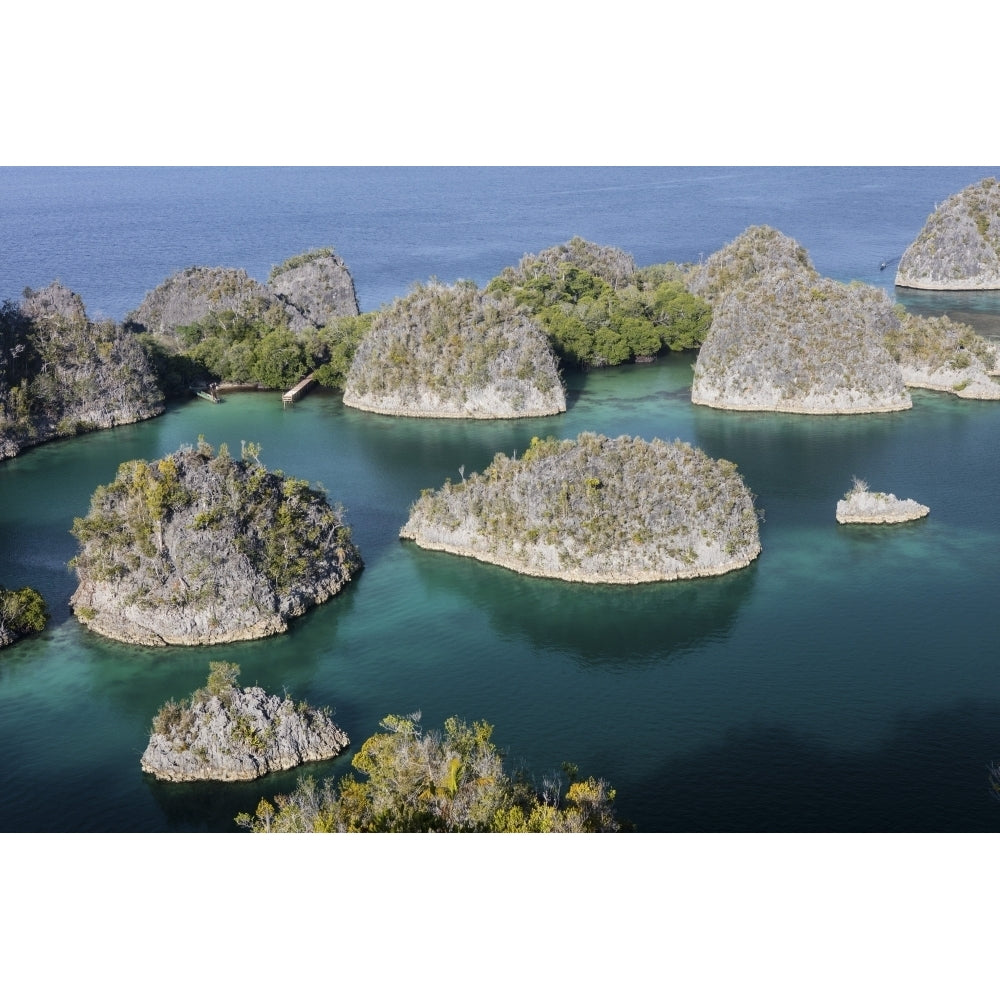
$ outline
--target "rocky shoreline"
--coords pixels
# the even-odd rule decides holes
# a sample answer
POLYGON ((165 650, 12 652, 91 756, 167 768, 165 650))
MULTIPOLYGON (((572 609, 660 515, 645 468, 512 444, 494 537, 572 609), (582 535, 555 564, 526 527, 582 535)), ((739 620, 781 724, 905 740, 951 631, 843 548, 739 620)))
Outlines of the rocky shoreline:
POLYGON ((746 568, 760 555, 761 549, 759 544, 744 557, 739 559, 696 568, 670 572, 654 571, 589 573, 577 570, 552 569, 544 571, 525 562, 493 553, 486 553, 446 543, 432 542, 414 532, 408 532, 403 529, 400 534, 400 539, 413 541, 426 550, 443 552, 472 559, 532 577, 554 579, 574 583, 628 585, 685 580, 718 576, 746 568))

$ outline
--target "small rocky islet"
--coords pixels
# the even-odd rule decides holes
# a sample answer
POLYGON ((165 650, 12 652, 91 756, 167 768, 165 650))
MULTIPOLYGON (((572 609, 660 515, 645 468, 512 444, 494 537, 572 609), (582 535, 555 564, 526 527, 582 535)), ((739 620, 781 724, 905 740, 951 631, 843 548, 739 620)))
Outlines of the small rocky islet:
POLYGON ((867 482, 855 478, 853 486, 837 504, 836 511, 836 521, 841 524, 892 524, 908 522, 926 517, 930 511, 929 507, 911 499, 899 499, 894 494, 869 490, 867 482))
POLYGON ((212 781, 250 781, 275 771, 287 770, 305 763, 333 759, 351 743, 346 733, 334 723, 329 710, 268 693, 258 686, 236 687, 239 665, 223 661, 211 662, 207 684, 179 702, 170 700, 160 708, 153 720, 148 744, 140 759, 141 770, 160 780, 171 782, 212 781))

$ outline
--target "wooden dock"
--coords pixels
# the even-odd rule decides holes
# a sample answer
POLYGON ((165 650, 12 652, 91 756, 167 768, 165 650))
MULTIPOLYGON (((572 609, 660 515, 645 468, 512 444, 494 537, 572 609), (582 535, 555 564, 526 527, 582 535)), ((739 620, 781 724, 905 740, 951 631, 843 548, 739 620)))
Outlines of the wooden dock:
POLYGON ((294 386, 282 394, 283 407, 294 402, 308 391, 314 383, 314 375, 310 373, 294 386))

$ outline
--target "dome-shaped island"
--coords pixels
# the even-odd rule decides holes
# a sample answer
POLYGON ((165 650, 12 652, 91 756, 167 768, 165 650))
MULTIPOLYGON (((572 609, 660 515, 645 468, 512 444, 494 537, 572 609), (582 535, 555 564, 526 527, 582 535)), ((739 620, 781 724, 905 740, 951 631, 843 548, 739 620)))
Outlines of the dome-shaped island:
POLYGON ((931 213, 917 237, 901 257, 895 280, 896 286, 917 289, 959 291, 1000 289, 1000 183, 994 178, 986 178, 953 195, 931 213))
POLYGON ((493 419, 552 415, 566 410, 566 398, 555 355, 543 330, 508 298, 482 294, 471 281, 448 286, 433 282, 417 288, 379 313, 356 351, 344 386, 344 405, 359 409, 398 416, 493 419))
POLYGON ((689 444, 623 436, 615 439, 585 431, 576 440, 534 439, 520 459, 498 454, 486 470, 435 490, 424 490, 399 534, 424 548, 441 550, 500 565, 521 573, 578 582, 627 584, 718 575, 747 566, 761 551, 757 515, 751 495, 732 462, 714 460, 689 444))
POLYGON ((123 463, 113 483, 95 490, 87 517, 76 518, 72 529, 81 549, 72 562, 80 582, 70 601, 77 618, 92 631, 125 642, 143 645, 201 645, 252 639, 286 631, 288 621, 337 593, 363 565, 340 510, 331 506, 324 494, 300 480, 270 472, 259 462, 259 447, 244 443, 242 459, 231 458, 224 444, 215 455, 211 446, 202 441, 151 463, 139 460, 123 463))

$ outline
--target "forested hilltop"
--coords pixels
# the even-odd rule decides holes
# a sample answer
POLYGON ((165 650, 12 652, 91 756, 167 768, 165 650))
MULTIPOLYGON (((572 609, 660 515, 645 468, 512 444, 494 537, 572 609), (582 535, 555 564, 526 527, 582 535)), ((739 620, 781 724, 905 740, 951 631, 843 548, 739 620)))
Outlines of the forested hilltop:
POLYGON ((19 303, 5 302, 0 308, 0 459, 13 457, 26 447, 96 429, 136 422, 162 413, 164 399, 148 357, 134 338, 112 322, 90 322, 80 297, 56 282, 41 290, 26 289, 19 303))
POLYGON ((1000 289, 1000 183, 994 178, 986 178, 953 195, 931 213, 917 237, 900 258, 895 281, 897 286, 921 289, 944 290, 975 290, 1000 289))
POLYGON ((612 439, 585 431, 575 440, 534 439, 519 459, 497 453, 488 469, 436 490, 427 489, 413 505, 399 536, 423 547, 463 555, 528 574, 581 582, 628 584, 716 575, 747 566, 760 552, 758 521, 752 497, 732 462, 713 460, 692 445, 626 437, 612 439))
POLYGON ((197 447, 186 447, 153 463, 136 460, 122 464, 114 481, 95 490, 88 515, 74 519, 73 532, 81 547, 73 562, 80 582, 71 600, 76 617, 90 629, 113 639, 143 645, 198 645, 251 639, 286 631, 288 621, 339 592, 363 565, 340 509, 331 506, 324 494, 304 481, 270 471, 260 462, 258 446, 244 443, 242 458, 234 459, 223 444, 216 453, 210 444, 200 440, 197 447))
POLYGON ((632 256, 621 249, 593 244, 576 235, 566 243, 524 256, 516 267, 509 267, 487 284, 488 293, 510 295, 545 329, 562 364, 568 367, 600 367, 634 361, 648 361, 664 351, 696 348, 702 341, 710 324, 711 310, 706 300, 685 289, 686 268, 669 262, 638 269, 632 256))

